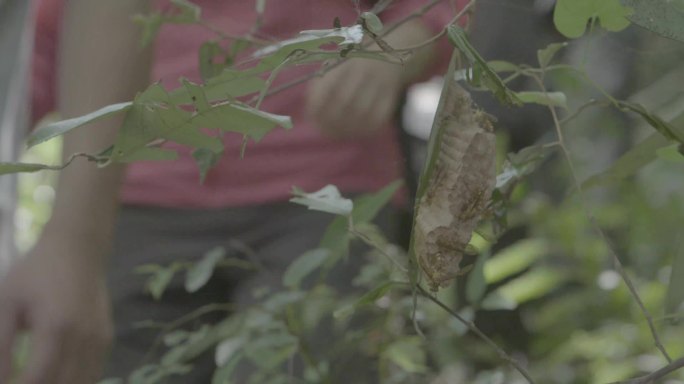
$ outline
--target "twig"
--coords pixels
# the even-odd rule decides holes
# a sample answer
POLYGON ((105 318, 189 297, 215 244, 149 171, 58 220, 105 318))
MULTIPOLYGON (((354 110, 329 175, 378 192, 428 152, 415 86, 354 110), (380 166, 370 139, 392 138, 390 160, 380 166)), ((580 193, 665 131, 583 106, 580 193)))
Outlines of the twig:
POLYGON ((424 296, 447 312, 453 317, 463 324, 467 326, 469 330, 475 334, 497 352, 500 358, 510 364, 514 368, 523 376, 525 377, 530 384, 534 384, 535 382, 527 370, 516 360, 508 354, 495 342, 478 328, 473 322, 466 319, 452 309, 427 291, 421 286, 417 284, 418 291, 424 296))
POLYGON ((684 367, 684 357, 670 363, 662 368, 647 375, 637 378, 626 381, 617 382, 611 384, 655 384, 657 380, 662 378, 671 373, 684 367))
POLYGON ((221 304, 210 304, 199 308, 169 323, 163 325, 158 335, 142 361, 148 361, 156 351, 161 343, 164 335, 184 325, 189 322, 196 320, 198 318, 210 313, 217 312, 231 312, 235 310, 235 305, 231 303, 223 303, 221 304))
MULTIPOLYGON (((558 142, 570 169, 573 181, 578 192, 583 209, 592 227, 604 242, 613 260, 614 267, 625 283, 631 295, 636 302, 646 320, 656 347, 667 360, 670 364, 672 360, 662 343, 655 327, 652 316, 645 306, 634 284, 626 271, 620 258, 617 254, 611 242, 597 221, 586 202, 582 197, 584 192, 568 149, 565 142, 560 122, 554 107, 549 105, 548 108, 552 116, 558 138, 558 142)), ((547 90, 543 82, 539 76, 531 76, 537 83, 541 91, 547 94, 547 90)))

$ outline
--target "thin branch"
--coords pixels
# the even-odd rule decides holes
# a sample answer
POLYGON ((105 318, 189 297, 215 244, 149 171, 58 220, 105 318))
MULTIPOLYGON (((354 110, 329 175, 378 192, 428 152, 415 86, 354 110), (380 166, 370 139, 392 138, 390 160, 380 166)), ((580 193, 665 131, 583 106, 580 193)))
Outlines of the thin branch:
POLYGON ((637 378, 626 381, 617 382, 612 384, 655 384, 657 380, 662 378, 671 373, 684 367, 684 358, 680 358, 680 359, 673 361, 667 365, 662 368, 647 375, 637 378))
POLYGON ((530 384, 534 384, 535 382, 527 370, 516 360, 508 354, 495 342, 478 328, 473 322, 466 319, 452 309, 427 291, 421 286, 417 284, 418 291, 424 296, 447 312, 453 317, 463 324, 467 326, 469 330, 475 334, 497 352, 500 358, 505 361, 518 371, 530 384))
MULTIPOLYGON (((661 341, 654 324, 653 318, 645 306, 636 288, 624 267, 612 244, 598 223, 594 215, 583 197, 584 192, 582 187, 569 151, 565 143, 564 137, 558 116, 554 107, 549 105, 548 108, 552 116, 558 138, 558 142, 570 169, 573 181, 577 189, 584 212, 594 230, 601 238, 604 242, 613 260, 614 267, 625 283, 631 295, 636 302, 646 320, 656 347, 667 360, 670 364, 672 360, 661 341)), ((547 94, 547 90, 543 82, 539 76, 531 76, 537 83, 541 91, 547 94)), ((611 95, 608 99, 613 99, 611 95)))

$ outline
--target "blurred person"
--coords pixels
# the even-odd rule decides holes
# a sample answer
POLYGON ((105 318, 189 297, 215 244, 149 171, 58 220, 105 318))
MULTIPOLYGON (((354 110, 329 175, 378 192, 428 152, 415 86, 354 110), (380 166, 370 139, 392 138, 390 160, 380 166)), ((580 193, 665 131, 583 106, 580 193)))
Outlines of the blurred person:
MULTIPOLYGON (((287 265, 300 254, 316 246, 331 216, 287 204, 293 184, 311 192, 331 182, 347 195, 373 191, 401 177, 402 159, 393 128, 395 111, 406 84, 445 68, 444 54, 436 67, 434 46, 418 50, 403 67, 372 60, 351 60, 323 77, 267 98, 261 106, 265 111, 293 116, 294 130, 269 133, 259 144, 250 146, 244 160, 238 159, 243 139, 238 135, 226 135, 226 153, 201 185, 197 168, 187 148, 169 145, 179 151, 179 159, 172 162, 140 162, 126 166, 117 163, 102 170, 79 160, 60 173, 53 215, 33 251, 12 267, 0 290, 0 383, 7 379, 10 369, 9 354, 18 331, 26 329, 34 333, 32 355, 20 383, 73 384, 93 383, 99 378, 108 344, 115 339, 106 371, 107 376, 123 376, 140 366, 157 333, 133 327, 136 321, 169 322, 204 304, 229 301, 249 303, 253 288, 274 283, 287 265), (219 245, 229 249, 236 240, 252 249, 263 273, 221 272, 197 294, 186 294, 180 281, 173 280, 160 302, 152 302, 144 292, 144 277, 131 275, 135 266, 200 258, 207 251, 219 245)), ((167 89, 175 88, 181 75, 199 83, 196 55, 201 43, 215 36, 200 26, 164 25, 153 49, 140 53, 141 30, 129 24, 132 15, 149 11, 145 1, 39 0, 34 68, 34 121, 56 106, 63 118, 81 115, 108 104, 129 100, 152 80, 159 80, 167 89)), ((293 0, 268 3, 259 34, 284 39, 306 29, 328 29, 336 16, 346 25, 352 24, 358 16, 352 0, 293 0)), ((248 33, 256 20, 254 1, 199 0, 205 19, 233 36, 248 33)), ((455 14, 453 1, 443 1, 421 18, 412 18, 385 39, 399 49, 423 42, 441 30, 455 14)), ((79 152, 95 153, 113 143, 121 120, 111 119, 68 134, 64 140, 64 155, 79 152)), ((399 20, 427 3, 421 0, 396 0, 381 14, 384 20, 399 20)), ((204 359, 179 382, 208 383, 214 368, 212 359, 204 359)), ((286 82, 308 72, 306 68, 295 67, 281 73, 279 81, 286 82)), ((158 1, 151 6, 163 8, 168 2, 158 1)), ((361 2, 367 9, 371 2, 361 2)))
MULTIPOLYGON (((21 138, 20 129, 27 123, 26 119, 28 110, 27 88, 28 72, 31 48, 31 43, 29 23, 29 8, 30 3, 22 0, 0 0, 0 162, 9 162, 16 161, 19 144, 21 138)), ((2 276, 15 252, 14 245, 14 216, 16 205, 16 176, 5 175, 0 177, 0 276, 2 276)))

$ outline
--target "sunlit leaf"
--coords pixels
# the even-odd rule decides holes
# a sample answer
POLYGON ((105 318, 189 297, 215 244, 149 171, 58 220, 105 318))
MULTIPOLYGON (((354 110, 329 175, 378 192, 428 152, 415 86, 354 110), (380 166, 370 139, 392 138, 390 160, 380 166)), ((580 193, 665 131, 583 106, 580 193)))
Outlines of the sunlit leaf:
POLYGON ((629 21, 627 18, 632 12, 630 8, 625 7, 617 0, 558 0, 554 12, 554 23, 559 32, 570 38, 577 38, 582 36, 585 32, 588 24, 594 19, 598 20, 601 26, 607 30, 612 31, 619 31, 629 26, 629 21))
POLYGON ((201 288, 209 281, 214 272, 216 266, 226 255, 226 250, 222 247, 216 247, 207 252, 201 261, 188 270, 185 281, 185 290, 191 293, 197 291, 201 288))
POLYGON ((545 241, 534 239, 524 239, 500 251, 488 260, 483 269, 483 275, 488 283, 495 283, 509 277, 521 272, 528 268, 536 261, 549 253, 549 247, 545 241))
POLYGON ((535 299, 545 296, 557 289, 561 285, 566 282, 569 276, 557 270, 548 268, 537 268, 499 287, 495 292, 505 299, 518 304, 522 304, 535 299))

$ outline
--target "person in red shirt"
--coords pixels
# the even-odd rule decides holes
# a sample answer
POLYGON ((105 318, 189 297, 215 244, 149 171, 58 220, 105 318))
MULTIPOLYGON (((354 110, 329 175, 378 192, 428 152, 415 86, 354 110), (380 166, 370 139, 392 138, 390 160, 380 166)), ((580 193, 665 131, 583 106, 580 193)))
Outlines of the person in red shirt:
MULTIPOLYGON (((273 280, 296 255, 315 247, 331 217, 286 204, 293 184, 311 192, 331 182, 347 195, 373 191, 401 177, 402 163, 393 118, 405 86, 435 71, 435 47, 420 49, 403 67, 372 60, 351 60, 322 77, 267 98, 261 108, 269 112, 293 116, 295 127, 291 132, 275 131, 258 143, 249 145, 244 161, 239 159, 241 136, 225 135, 226 154, 202 183, 188 148, 173 146, 181 155, 175 162, 141 162, 98 169, 84 162, 76 162, 60 173, 53 215, 33 251, 13 267, 0 287, 0 383, 9 376, 9 352, 18 329, 32 329, 35 341, 29 365, 20 383, 63 384, 93 383, 99 377, 105 350, 113 336, 115 341, 106 373, 121 376, 139 365, 151 344, 155 332, 135 329, 131 324, 139 320, 171 321, 203 303, 230 300, 249 301, 250 289, 273 280), (257 260, 273 274, 219 276, 210 286, 193 295, 182 293, 182 287, 172 283, 163 301, 154 304, 143 296, 143 277, 132 276, 133 266, 150 263, 161 264, 196 258, 215 246, 230 248, 237 241, 253 249, 257 260), (113 304, 114 328, 111 319, 110 299, 113 304)), ((154 79, 170 90, 182 76, 199 83, 196 53, 202 42, 212 37, 208 29, 192 25, 164 25, 153 49, 139 52, 141 30, 130 26, 131 15, 149 11, 145 1, 39 0, 34 68, 34 120, 56 107, 64 118, 81 115, 103 106, 129 100, 154 79)), ((292 0, 268 2, 259 33, 282 40, 306 29, 328 29, 337 16, 345 26, 353 23, 359 15, 352 0, 292 0)), ((392 47, 401 48, 421 43, 440 31, 457 12, 453 1, 443 0, 421 18, 412 18, 385 38, 392 47)), ((248 32, 257 18, 253 1, 197 0, 207 21, 234 36, 248 32)), ((64 153, 96 152, 114 142, 118 120, 99 122, 65 136, 64 153)), ((399 20, 429 2, 418 0, 395 0, 380 16, 387 21, 399 20)), ((298 67, 284 72, 277 80, 286 83, 307 71, 298 67)), ((199 369, 196 378, 185 382, 208 382, 206 370, 199 369)), ((152 7, 166 7, 166 1, 152 1, 152 7)))

